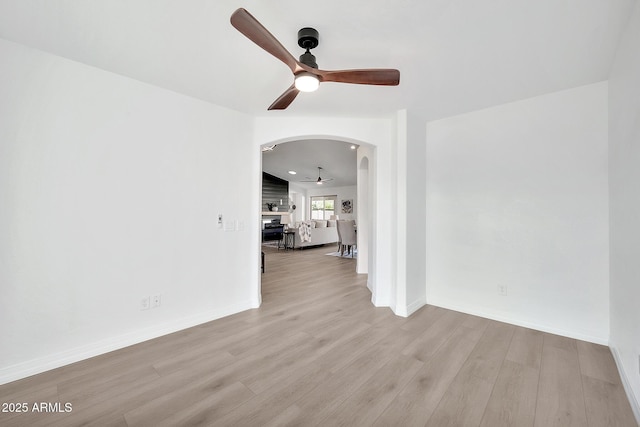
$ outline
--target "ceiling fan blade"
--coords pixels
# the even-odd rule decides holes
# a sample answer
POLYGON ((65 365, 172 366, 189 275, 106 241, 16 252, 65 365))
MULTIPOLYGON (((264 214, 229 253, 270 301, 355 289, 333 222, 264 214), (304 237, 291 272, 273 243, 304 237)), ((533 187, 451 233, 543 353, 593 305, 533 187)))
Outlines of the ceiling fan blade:
POLYGON ((297 96, 299 92, 299 90, 295 88, 295 85, 292 85, 277 99, 269 106, 268 110, 282 110, 287 108, 297 96))
POLYGON ((323 82, 334 82, 360 84, 373 85, 384 85, 395 86, 399 84, 400 72, 395 69, 354 69, 352 70, 338 70, 332 71, 318 70, 318 75, 320 75, 323 82))
POLYGON ((242 8, 238 8, 232 15, 230 19, 232 26, 260 47, 280 60, 290 68, 292 72, 296 71, 298 62, 266 28, 255 18, 247 11, 242 8))

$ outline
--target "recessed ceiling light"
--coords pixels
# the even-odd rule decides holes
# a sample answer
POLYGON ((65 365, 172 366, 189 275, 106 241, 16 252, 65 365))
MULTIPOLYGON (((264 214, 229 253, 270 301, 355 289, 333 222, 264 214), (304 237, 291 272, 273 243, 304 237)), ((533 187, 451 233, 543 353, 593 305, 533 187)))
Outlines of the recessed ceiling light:
POLYGON ((297 173, 296 171, 290 170, 287 172, 292 175, 296 175, 297 173))
POLYGON ((351 145, 350 147, 353 151, 354 149, 355 151, 356 147, 355 145, 351 145))

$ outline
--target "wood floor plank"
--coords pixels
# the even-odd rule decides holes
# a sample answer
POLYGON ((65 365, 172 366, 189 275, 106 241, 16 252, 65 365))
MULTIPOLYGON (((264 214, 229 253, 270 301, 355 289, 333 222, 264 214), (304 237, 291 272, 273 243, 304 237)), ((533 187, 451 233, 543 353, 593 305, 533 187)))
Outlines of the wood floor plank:
POLYGON ((411 357, 399 356, 394 358, 374 373, 374 375, 345 400, 334 412, 328 414, 324 421, 321 421, 320 425, 348 426, 371 426, 388 405, 399 393, 424 364, 424 363, 411 357))
POLYGON ((588 423, 589 426, 614 427, 638 427, 631 408, 621 384, 615 384, 583 375, 583 383, 587 415, 588 423))
POLYGON ((424 362, 428 361, 437 351, 442 344, 447 341, 453 332, 464 320, 464 316, 458 312, 449 311, 440 316, 431 323, 425 325, 425 329, 423 333, 403 350, 402 354, 409 356, 424 362))
POLYGON ((505 359, 503 363, 481 422, 481 427, 530 427, 534 426, 539 374, 539 369, 505 359))
POLYGON ((310 391, 302 395, 295 401, 295 405, 301 410, 299 422, 308 425, 321 425, 327 416, 336 412, 342 403, 355 393, 361 386, 374 376, 376 372, 392 360, 400 352, 394 351, 386 351, 376 345, 375 349, 380 348, 380 351, 373 351, 367 352, 342 369, 332 374, 310 391))
POLYGON ((577 352, 577 344, 575 339, 547 333, 543 333, 543 347, 552 347, 569 351, 570 352, 577 352))
POLYGON ((401 327, 403 329, 407 330, 416 329, 422 331, 429 325, 433 324, 440 317, 445 314, 447 310, 434 306, 426 305, 411 315, 401 327))
POLYGON ((299 421, 301 412, 299 408, 295 405, 291 405, 282 412, 265 424, 264 423, 263 427, 277 427, 302 426, 305 424, 300 424, 299 421))
POLYGON ((411 380, 401 392, 389 405, 374 425, 380 427, 395 425, 409 426, 424 426, 433 413, 452 382, 457 375, 483 334, 485 329, 472 329, 461 326, 454 331, 450 338, 411 380))
POLYGON ((132 368, 121 371, 100 372, 98 375, 89 374, 66 381, 61 382, 58 386, 58 392, 61 397, 69 401, 77 401, 89 398, 95 395, 103 395, 111 390, 116 394, 123 388, 130 384, 133 378, 143 377, 152 380, 161 377, 152 366, 146 366, 132 368))
POLYGON ((541 361, 543 344, 543 333, 538 331, 524 328, 517 328, 514 333, 509 350, 505 359, 539 370, 541 361))
POLYGON ((290 372, 302 367, 307 367, 323 355, 338 347, 343 343, 349 343, 353 337, 371 326, 361 323, 339 335, 332 337, 313 337, 308 348, 303 347, 288 355, 279 358, 277 364, 243 378, 241 380, 246 386, 256 393, 265 391, 281 383, 283 374, 287 376, 290 372))
POLYGON ((577 341, 577 347, 581 373, 589 377, 609 382, 613 384, 621 384, 621 380, 614 361, 612 353, 608 347, 592 343, 577 341))
POLYGON ((542 427, 554 426, 561 427, 582 427, 587 425, 586 414, 582 384, 582 377, 580 371, 577 350, 574 340, 564 339, 545 333, 544 338, 536 412, 535 427, 542 427))
POLYGON ((153 367, 160 376, 165 376, 184 369, 185 365, 207 365, 218 368, 226 366, 236 361, 238 359, 227 352, 221 351, 208 351, 205 346, 195 351, 184 352, 178 355, 170 355, 152 364, 153 367))
POLYGON ((426 425, 433 427, 458 426, 479 426, 500 369, 509 347, 515 327, 497 322, 490 322, 485 332, 447 391, 426 425))
MULTIPOLYGON (((152 400, 148 399, 144 402, 142 401, 133 409, 124 414, 126 420, 129 424, 136 425, 143 425, 146 423, 155 425, 160 421, 185 408, 191 407, 196 402, 198 402, 205 397, 213 398, 214 401, 221 400, 229 394, 238 395, 238 393, 234 393, 238 388, 240 392, 245 391, 246 387, 240 387, 241 383, 232 376, 220 376, 212 375, 195 380, 184 386, 164 394, 152 400), (232 390, 231 394, 228 390, 232 390)), ((245 392, 243 397, 247 400, 255 395, 251 392, 245 392)))
POLYGON ((366 275, 355 274, 356 260, 325 256, 335 248, 321 247, 289 252, 266 247, 267 272, 262 275, 262 306, 14 382, 0 386, 0 402, 71 402, 74 411, 67 413, 0 413, 0 426, 39 427, 154 425, 207 426, 294 426, 332 425, 423 426, 469 425, 474 426, 531 425, 531 406, 535 402, 535 426, 634 426, 633 417, 608 348, 431 306, 425 306, 408 318, 396 317, 389 308, 372 307, 366 275))
POLYGON ((239 405, 256 395, 240 382, 235 382, 220 389, 216 392, 205 390, 193 395, 182 392, 180 396, 173 396, 163 401, 164 405, 159 407, 155 405, 139 407, 124 415, 129 427, 138 426, 158 426, 207 425, 229 412, 239 405))
POLYGON ((265 425, 280 417, 285 412, 292 414, 288 409, 298 397, 312 390, 329 378, 332 374, 327 369, 320 369, 316 366, 311 366, 301 370, 295 370, 282 378, 282 382, 272 389, 257 395, 235 408, 226 415, 218 418, 207 424, 211 426, 244 426, 265 425))
POLYGON ((369 353, 374 353, 378 355, 399 354, 403 346, 405 346, 416 338, 416 333, 412 331, 406 331, 382 325, 373 325, 369 330, 353 339, 343 348, 342 357, 334 362, 330 368, 331 372, 338 372, 342 371, 349 366, 353 366, 354 362, 369 353))

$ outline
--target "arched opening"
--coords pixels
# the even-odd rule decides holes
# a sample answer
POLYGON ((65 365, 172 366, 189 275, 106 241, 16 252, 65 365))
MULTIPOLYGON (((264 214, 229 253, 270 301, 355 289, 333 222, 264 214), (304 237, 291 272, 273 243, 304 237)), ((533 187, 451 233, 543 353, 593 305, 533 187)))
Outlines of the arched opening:
MULTIPOLYGON (((370 159, 374 158, 376 147, 368 143, 340 136, 326 136, 308 135, 287 138, 275 141, 264 142, 260 147, 260 176, 262 177, 262 151, 264 147, 271 147, 286 144, 294 144, 298 142, 322 139, 342 142, 351 145, 355 145, 357 152, 357 156, 353 166, 356 174, 356 189, 355 200, 357 208, 355 219, 358 226, 358 255, 355 265, 355 269, 358 274, 368 274, 367 287, 374 294, 373 288, 375 281, 372 258, 375 253, 373 249, 375 243, 374 234, 375 224, 374 220, 375 216, 372 211, 375 207, 373 203, 374 199, 373 192, 376 186, 372 185, 373 177, 370 168, 370 159)), ((297 202, 304 201, 302 207, 298 204, 296 210, 298 220, 305 212, 309 213, 309 197, 299 196, 297 202)), ((262 296, 262 278, 260 274, 257 299, 261 302, 262 296)), ((261 190, 257 191, 258 197, 262 197, 261 190)), ((260 190, 262 189, 262 178, 260 178, 260 190)), ((258 246, 262 248, 262 242, 258 241, 258 246)), ((262 214, 261 216, 260 227, 262 227, 262 214)), ((258 205, 262 204, 260 199, 258 205)))

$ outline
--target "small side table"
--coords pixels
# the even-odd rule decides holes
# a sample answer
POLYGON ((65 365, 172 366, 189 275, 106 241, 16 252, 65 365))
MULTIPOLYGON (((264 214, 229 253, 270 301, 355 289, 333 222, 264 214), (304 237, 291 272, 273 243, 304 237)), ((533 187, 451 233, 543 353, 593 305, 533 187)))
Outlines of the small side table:
POLYGON ((285 250, 290 249, 294 250, 295 244, 295 232, 293 231, 284 231, 283 236, 282 243, 283 247, 285 250))

